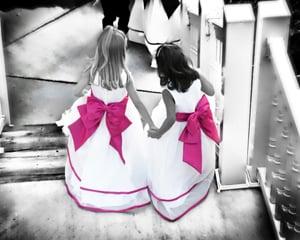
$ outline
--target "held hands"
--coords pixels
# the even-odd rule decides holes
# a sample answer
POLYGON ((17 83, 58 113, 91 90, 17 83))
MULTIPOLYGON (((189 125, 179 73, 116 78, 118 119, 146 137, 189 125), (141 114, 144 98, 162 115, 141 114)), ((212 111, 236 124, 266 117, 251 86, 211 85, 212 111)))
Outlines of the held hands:
POLYGON ((158 128, 154 126, 150 126, 150 129, 148 131, 148 135, 149 137, 158 139, 163 135, 160 133, 160 129, 158 129, 158 128))

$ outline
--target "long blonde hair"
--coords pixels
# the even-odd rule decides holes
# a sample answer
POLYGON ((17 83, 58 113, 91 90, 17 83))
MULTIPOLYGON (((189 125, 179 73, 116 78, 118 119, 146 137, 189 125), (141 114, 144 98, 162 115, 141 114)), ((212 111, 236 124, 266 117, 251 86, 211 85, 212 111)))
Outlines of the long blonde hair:
POLYGON ((121 73, 125 66, 126 37, 124 33, 115 28, 111 26, 106 26, 100 35, 98 40, 95 54, 89 67, 89 72, 90 82, 97 85, 100 84, 104 88, 109 90, 116 89, 120 87, 124 87, 121 77, 121 73), (99 75, 99 82, 95 84, 95 77, 98 71, 99 75))

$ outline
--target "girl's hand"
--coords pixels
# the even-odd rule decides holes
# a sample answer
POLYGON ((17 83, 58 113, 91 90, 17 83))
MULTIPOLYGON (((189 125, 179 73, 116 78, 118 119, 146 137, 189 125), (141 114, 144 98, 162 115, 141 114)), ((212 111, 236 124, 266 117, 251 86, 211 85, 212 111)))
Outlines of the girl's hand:
POLYGON ((160 129, 154 128, 150 128, 148 131, 148 135, 149 137, 159 139, 162 135, 159 130, 160 129))

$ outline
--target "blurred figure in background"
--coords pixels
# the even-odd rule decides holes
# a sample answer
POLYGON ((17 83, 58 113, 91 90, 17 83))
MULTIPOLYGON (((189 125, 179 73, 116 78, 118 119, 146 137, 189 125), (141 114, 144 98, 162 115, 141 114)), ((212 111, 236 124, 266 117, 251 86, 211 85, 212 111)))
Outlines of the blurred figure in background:
POLYGON ((135 0, 131 13, 129 24, 129 28, 134 31, 143 32, 144 34, 144 42, 150 53, 152 57, 151 67, 156 68, 155 54, 158 47, 167 42, 176 44, 181 45, 182 31, 184 27, 188 25, 188 18, 186 9, 182 3, 182 1, 176 0, 135 0))
MULTIPOLYGON (((118 29, 122 31, 126 34, 128 31, 128 25, 130 14, 129 6, 130 4, 130 0, 100 0, 102 6, 104 17, 102 21, 103 29, 108 25, 109 25, 113 26, 113 22, 115 21, 118 16, 119 18, 118 25, 118 29)), ((94 5, 96 5, 99 1, 99 0, 95 0, 94 5)))

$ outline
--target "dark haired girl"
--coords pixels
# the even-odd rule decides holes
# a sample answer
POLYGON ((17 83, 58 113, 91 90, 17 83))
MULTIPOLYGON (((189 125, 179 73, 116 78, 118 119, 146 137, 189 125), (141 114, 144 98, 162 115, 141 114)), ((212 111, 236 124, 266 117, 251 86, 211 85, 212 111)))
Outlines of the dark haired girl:
POLYGON ((208 100, 204 94, 213 95, 214 91, 212 85, 205 79, 203 75, 192 68, 188 63, 187 59, 178 46, 171 44, 164 44, 157 50, 156 57, 161 85, 164 89, 162 93, 162 100, 154 110, 152 116, 154 122, 158 129, 149 130, 148 135, 154 139, 149 139, 148 149, 151 151, 148 170, 149 188, 150 197, 155 208, 160 215, 167 220, 174 221, 180 218, 203 200, 207 194, 214 175, 214 156, 215 142, 219 142, 218 132, 214 123, 208 100))

